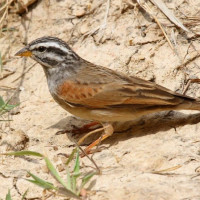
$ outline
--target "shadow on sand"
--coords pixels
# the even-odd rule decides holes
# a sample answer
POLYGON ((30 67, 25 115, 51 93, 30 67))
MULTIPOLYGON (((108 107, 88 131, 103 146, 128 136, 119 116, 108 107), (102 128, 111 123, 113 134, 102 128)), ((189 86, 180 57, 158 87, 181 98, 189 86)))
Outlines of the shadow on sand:
MULTIPOLYGON (((139 137, 151 134, 155 134, 160 131, 167 131, 171 129, 175 129, 180 126, 196 124, 200 122, 200 113, 194 114, 184 114, 180 112, 171 111, 169 112, 163 112, 149 115, 135 121, 128 122, 122 123, 114 123, 114 125, 115 133, 109 138, 111 139, 106 139, 103 143, 113 144, 114 142, 126 140, 135 137, 139 137)), ((89 121, 84 120, 80 119, 71 116, 63 119, 58 122, 49 128, 54 128, 62 130, 69 130, 67 134, 69 139, 73 138, 74 140, 74 135, 70 133, 70 129, 71 131, 73 126, 80 127, 89 122, 89 121)), ((88 144, 90 143, 100 136, 101 133, 97 133, 89 137, 84 144, 88 144)), ((84 135, 82 134, 76 134, 76 139, 78 139, 84 135)))

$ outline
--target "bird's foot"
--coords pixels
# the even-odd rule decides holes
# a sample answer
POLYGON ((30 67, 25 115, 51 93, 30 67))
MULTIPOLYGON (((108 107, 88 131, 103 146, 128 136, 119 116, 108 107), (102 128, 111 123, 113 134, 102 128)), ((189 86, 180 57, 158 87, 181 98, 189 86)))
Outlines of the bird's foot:
POLYGON ((102 131, 103 131, 103 134, 96 140, 84 149, 84 150, 85 153, 80 154, 82 155, 80 156, 83 157, 86 155, 84 154, 90 154, 95 152, 92 150, 92 148, 96 146, 98 148, 94 151, 96 152, 97 151, 101 150, 98 147, 101 142, 113 134, 114 130, 112 124, 107 124, 105 125, 101 128, 99 128, 88 133, 84 136, 78 141, 78 145, 82 144, 85 139, 89 136, 97 132, 102 131))

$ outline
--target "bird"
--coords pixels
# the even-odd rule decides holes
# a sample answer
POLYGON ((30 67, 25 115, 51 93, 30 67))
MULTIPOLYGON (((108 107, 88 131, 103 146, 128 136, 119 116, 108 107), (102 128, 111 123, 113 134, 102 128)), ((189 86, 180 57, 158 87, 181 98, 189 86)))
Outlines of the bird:
POLYGON ((71 114, 81 118, 98 122, 102 124, 102 128, 89 133, 78 141, 80 145, 89 135, 103 129, 102 135, 85 149, 86 154, 95 146, 114 133, 113 123, 118 122, 123 122, 135 120, 149 114, 163 111, 178 110, 200 110, 200 100, 185 95, 179 94, 157 84, 134 76, 130 77, 126 75, 108 68, 94 64, 82 58, 76 53, 70 47, 66 42, 58 38, 49 36, 44 36, 33 41, 16 53, 15 56, 27 57, 31 58, 41 65, 47 78, 47 82, 50 93, 55 101, 63 108, 71 114))

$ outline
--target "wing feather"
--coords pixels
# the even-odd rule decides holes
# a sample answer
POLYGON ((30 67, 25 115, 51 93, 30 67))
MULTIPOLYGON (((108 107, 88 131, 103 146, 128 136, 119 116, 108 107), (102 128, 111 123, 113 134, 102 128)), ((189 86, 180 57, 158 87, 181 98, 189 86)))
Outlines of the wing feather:
POLYGON ((62 86, 58 88, 58 93, 59 97, 66 101, 74 104, 78 104, 82 106, 94 108, 102 108, 106 107, 119 106, 121 107, 129 105, 129 106, 144 105, 177 105, 185 100, 186 98, 191 99, 191 98, 177 94, 168 89, 151 82, 135 77, 130 78, 121 74, 115 72, 107 68, 100 67, 93 65, 93 72, 87 71, 92 69, 87 67, 86 67, 79 71, 76 77, 80 77, 74 81, 74 79, 65 81, 62 86), (90 74, 91 79, 87 80, 86 77, 88 78, 88 72, 90 74))

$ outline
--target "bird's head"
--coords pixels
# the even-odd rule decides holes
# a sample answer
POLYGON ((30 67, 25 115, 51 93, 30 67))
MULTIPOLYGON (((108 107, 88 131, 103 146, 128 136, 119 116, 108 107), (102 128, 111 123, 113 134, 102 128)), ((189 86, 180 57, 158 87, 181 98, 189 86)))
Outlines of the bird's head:
POLYGON ((80 58, 64 41, 55 37, 43 37, 35 40, 30 43, 25 47, 16 53, 15 56, 30 57, 39 63, 45 68, 53 68, 57 67, 62 66, 61 63, 69 64, 73 64, 73 62, 77 62, 80 58))

